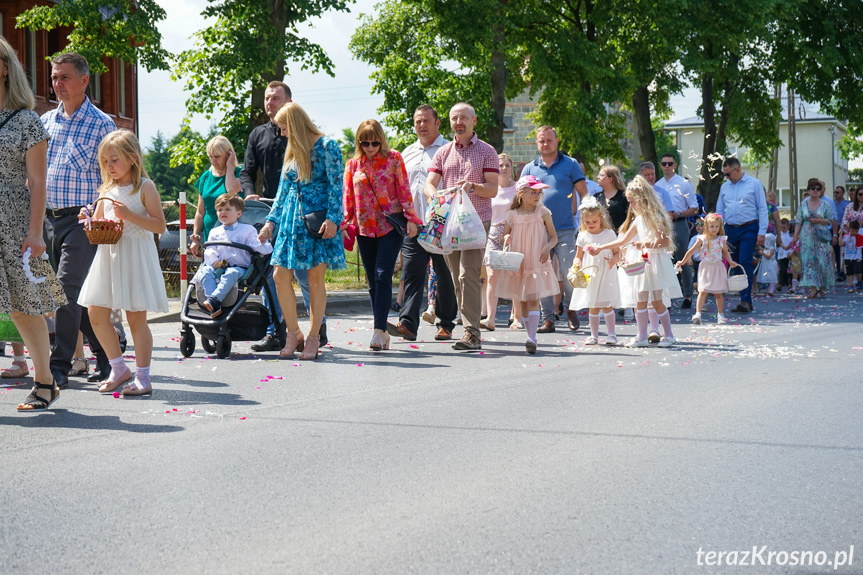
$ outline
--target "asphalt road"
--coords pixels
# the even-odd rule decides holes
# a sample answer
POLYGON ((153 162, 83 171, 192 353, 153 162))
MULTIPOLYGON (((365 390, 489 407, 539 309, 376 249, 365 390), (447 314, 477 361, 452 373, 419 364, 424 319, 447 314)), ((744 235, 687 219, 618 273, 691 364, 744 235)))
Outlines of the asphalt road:
POLYGON ((316 362, 277 360, 275 354, 251 355, 243 342, 228 361, 197 353, 184 361, 178 353, 176 324, 155 324, 154 395, 150 398, 121 399, 97 394, 94 386, 74 379, 50 413, 18 415, 13 408, 26 394, 26 385, 4 385, 0 397, 0 573, 330 573, 337 574, 474 573, 651 574, 674 573, 863 573, 863 388, 861 378, 863 297, 843 294, 816 301, 785 299, 757 304, 757 313, 725 326, 690 326, 687 312, 674 312, 680 345, 673 350, 583 347, 584 334, 541 334, 539 354, 525 355, 522 332, 484 332, 484 353, 460 353, 431 340, 432 328, 424 327, 416 344, 398 342, 393 351, 375 354, 365 350, 370 334, 370 317, 330 317, 331 348, 316 362))

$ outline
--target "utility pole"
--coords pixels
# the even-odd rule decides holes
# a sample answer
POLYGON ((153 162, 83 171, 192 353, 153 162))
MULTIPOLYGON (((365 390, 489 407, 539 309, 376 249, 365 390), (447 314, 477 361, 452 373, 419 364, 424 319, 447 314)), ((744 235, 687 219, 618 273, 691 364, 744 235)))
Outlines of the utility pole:
POLYGON ((788 138, 789 160, 789 177, 790 205, 792 217, 797 212, 799 201, 799 194, 797 166, 796 128, 795 121, 795 97, 794 92, 789 86, 787 90, 788 94, 788 138))
MULTIPOLYGON (((776 146, 772 151, 772 159, 769 167, 768 190, 771 190, 778 194, 778 160, 779 150, 776 146)), ((781 103, 781 83, 774 86, 774 98, 781 103)), ((779 120, 777 123, 777 134, 781 139, 781 114, 779 120)))

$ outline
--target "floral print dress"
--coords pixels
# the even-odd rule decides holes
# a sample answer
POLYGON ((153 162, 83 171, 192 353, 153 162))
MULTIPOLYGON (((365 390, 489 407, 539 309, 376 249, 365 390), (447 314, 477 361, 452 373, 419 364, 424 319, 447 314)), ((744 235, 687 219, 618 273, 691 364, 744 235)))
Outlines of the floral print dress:
POLYGON ((319 210, 326 210, 326 217, 338 226, 342 220, 342 157, 337 141, 321 136, 314 144, 311 154, 311 176, 309 182, 300 182, 294 169, 285 170, 280 179, 278 192, 267 220, 278 225, 271 263, 289 269, 311 269, 325 262, 330 269, 345 269, 346 265, 343 243, 340 234, 328 239, 313 239, 306 230, 302 215, 319 210))
POLYGON ((803 200, 798 208, 797 220, 803 222, 799 237, 800 241, 800 254, 802 262, 802 276, 798 285, 803 287, 823 289, 833 287, 835 281, 831 241, 825 242, 817 240, 816 227, 811 224, 809 220, 813 218, 832 220, 832 210, 826 202, 820 201, 818 207, 812 211, 808 200, 803 200))

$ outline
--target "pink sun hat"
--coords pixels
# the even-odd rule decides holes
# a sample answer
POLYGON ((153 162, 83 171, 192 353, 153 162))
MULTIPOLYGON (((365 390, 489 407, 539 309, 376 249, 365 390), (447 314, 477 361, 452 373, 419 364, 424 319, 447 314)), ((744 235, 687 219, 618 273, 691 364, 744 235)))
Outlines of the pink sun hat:
POLYGON ((519 190, 526 188, 539 189, 545 189, 550 187, 549 185, 542 183, 539 179, 532 175, 527 175, 519 179, 516 185, 516 189, 519 190))

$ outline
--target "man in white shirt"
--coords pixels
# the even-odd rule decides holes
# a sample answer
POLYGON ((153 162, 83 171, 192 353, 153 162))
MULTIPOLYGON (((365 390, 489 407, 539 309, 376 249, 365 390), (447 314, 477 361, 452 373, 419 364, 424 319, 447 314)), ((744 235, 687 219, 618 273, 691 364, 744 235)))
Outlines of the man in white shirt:
MULTIPOLYGON (((689 240, 689 225, 686 218, 695 215, 698 211, 698 203, 691 183, 676 173, 678 164, 674 155, 667 153, 661 157, 660 164, 664 177, 655 182, 655 190, 665 190, 668 194, 672 204, 672 210, 670 214, 675 245, 674 258, 675 262, 682 260, 688 248, 689 240)), ((681 307, 690 309, 693 290, 692 273, 692 268, 688 266, 682 266, 680 279, 684 300, 681 307)))
MULTIPOLYGON (((442 254, 430 254, 419 243, 417 237, 404 236, 402 248, 402 268, 405 285, 404 302, 397 325, 388 324, 388 333, 413 342, 417 336, 424 288, 427 282, 428 261, 432 261, 437 281, 437 298, 434 303, 438 329, 435 340, 450 340, 455 326, 457 303, 452 277, 442 254)), ((428 169, 437 150, 449 142, 439 134, 440 119, 436 111, 430 105, 422 104, 414 112, 414 130, 419 140, 406 148, 401 154, 408 174, 415 210, 424 220, 428 205, 428 200, 423 192, 428 174, 428 169)))

